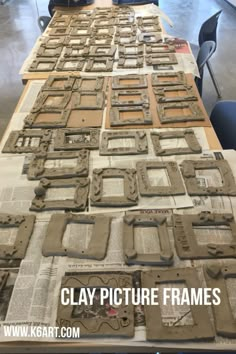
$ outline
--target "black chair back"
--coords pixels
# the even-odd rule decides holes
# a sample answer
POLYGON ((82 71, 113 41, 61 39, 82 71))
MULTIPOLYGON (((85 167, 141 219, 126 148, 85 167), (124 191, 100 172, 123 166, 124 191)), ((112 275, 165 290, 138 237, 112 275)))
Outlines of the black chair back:
POLYGON ((216 44, 217 47, 217 30, 218 20, 222 10, 220 10, 202 24, 201 28, 199 32, 198 42, 200 47, 206 41, 214 41, 216 44))

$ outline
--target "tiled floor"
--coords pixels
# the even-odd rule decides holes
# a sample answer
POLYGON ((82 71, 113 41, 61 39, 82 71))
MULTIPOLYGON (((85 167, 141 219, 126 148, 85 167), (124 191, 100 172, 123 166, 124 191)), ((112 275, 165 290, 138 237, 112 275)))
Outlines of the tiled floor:
MULTIPOLYGON (((36 4, 36 0, 10 0, 4 5, 0 5, 0 81, 0 137, 1 137, 14 110, 23 89, 20 77, 18 73, 23 62, 27 56, 40 33, 37 23, 38 14, 36 4)), ((197 45, 198 33, 199 29, 203 21, 220 9, 223 9, 219 24, 218 48, 212 59, 212 66, 219 83, 222 93, 223 99, 236 99, 235 81, 236 75, 236 66, 235 62, 236 54, 235 38, 236 34, 236 10, 223 0, 213 0, 209 1, 203 0, 160 0, 160 5, 163 10, 174 22, 174 27, 170 28, 167 24, 165 26, 168 33, 184 38, 197 45)), ((204 81, 203 101, 209 113, 216 102, 217 97, 206 69, 204 81)), ((38 5, 39 15, 48 15, 47 6, 49 1, 45 0, 37 0, 38 5)))

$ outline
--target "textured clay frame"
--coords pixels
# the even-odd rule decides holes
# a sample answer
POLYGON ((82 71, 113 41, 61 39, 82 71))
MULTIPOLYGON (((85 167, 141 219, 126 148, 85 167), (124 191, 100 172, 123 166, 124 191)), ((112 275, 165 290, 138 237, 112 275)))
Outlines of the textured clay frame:
POLYGON ((4 214, 0 213, 0 229, 4 229, 14 227, 18 229, 14 244, 13 245, 1 244, 0 253, 0 259, 9 260, 24 259, 25 255, 31 236, 33 232, 35 220, 36 220, 36 216, 32 215, 20 215, 4 214))
MULTIPOLYGON (((214 331, 212 327, 209 315, 208 316, 207 306, 203 305, 194 306, 190 306, 194 324, 193 325, 177 326, 165 326, 162 321, 161 308, 161 304, 156 305, 144 305, 146 324, 146 332, 147 340, 156 341, 197 341, 214 339, 214 331)), ((174 268, 176 269, 160 270, 154 270, 143 272, 141 274, 142 287, 147 288, 155 288, 162 284, 169 283, 173 283, 177 285, 182 282, 186 282, 186 287, 190 289, 193 288, 197 289, 202 287, 199 280, 197 271, 193 268, 174 268)))
POLYGON ((37 97, 31 110, 32 114, 38 112, 43 109, 46 113, 46 111, 57 110, 61 110, 65 109, 71 98, 71 92, 67 90, 68 91, 57 90, 59 91, 54 90, 50 91, 41 91, 37 97), (46 102, 49 96, 56 97, 62 97, 61 102, 59 103, 47 105, 46 102))
POLYGON ((71 109, 86 110, 96 110, 103 109, 105 101, 105 96, 104 92, 100 91, 96 92, 92 91, 81 91, 77 93, 76 102, 73 103, 73 108, 71 109), (87 104, 83 105, 82 106, 81 99, 82 101, 82 96, 95 96, 96 98, 96 105, 94 106, 90 105, 89 102, 87 104))
POLYGON ((64 57, 67 58, 78 58, 82 56, 82 57, 85 56, 85 47, 82 45, 77 45, 79 46, 74 45, 73 46, 69 46, 65 47, 64 57), (78 50, 82 50, 82 53, 77 54, 79 53, 74 54, 73 51, 76 51, 74 50, 80 51, 78 50))
MULTIPOLYGON (((67 326, 80 328, 80 335, 84 337, 104 336, 121 337, 134 337, 134 311, 130 295, 128 301, 128 305, 121 305, 121 309, 117 308, 119 318, 110 317, 102 318, 81 318, 73 317, 73 305, 62 306, 60 295, 59 296, 57 315, 57 325, 60 327, 67 326)), ((88 287, 91 288, 113 288, 114 290, 117 288, 132 288, 132 275, 128 274, 118 274, 110 272, 105 274, 95 273, 86 273, 78 275, 67 275, 62 278, 61 288, 72 288, 79 289, 88 287)))
POLYGON ((80 57, 79 59, 77 58, 66 58, 60 59, 57 65, 56 70, 59 71, 82 71, 82 70, 84 66, 85 60, 84 58, 80 57), (65 68, 65 66, 66 62, 77 63, 77 65, 75 68, 74 66, 68 67, 65 68))
POLYGON ((42 153, 34 155, 29 165, 27 176, 29 180, 37 180, 43 178, 53 179, 60 178, 66 178, 87 177, 89 172, 89 150, 81 150, 77 152, 65 151, 67 152, 56 152, 42 153), (45 168, 45 163, 49 160, 57 160, 57 159, 61 160, 74 159, 78 159, 75 167, 60 167, 45 168))
POLYGON ((204 121, 205 117, 203 112, 198 104, 198 102, 187 101, 185 102, 181 102, 169 103, 159 104, 157 105, 157 109, 160 120, 162 124, 185 122, 192 121, 204 121), (183 114, 167 117, 165 113, 167 109, 189 109, 191 112, 191 114, 186 116, 183 114))
POLYGON ((110 27, 110 26, 112 27, 117 24, 117 19, 115 18, 106 18, 106 16, 102 17, 98 18, 100 19, 95 19, 93 23, 93 26, 96 28, 101 28, 110 27), (106 20, 107 24, 103 24, 102 22, 105 22, 106 20))
POLYGON ((82 19, 76 18, 71 20, 70 25, 70 27, 74 27, 81 28, 87 27, 90 28, 92 24, 93 20, 91 18, 87 17, 86 17, 82 19))
MULTIPOLYGON (((64 214, 56 214, 52 215, 49 223, 44 241, 42 248, 42 253, 44 257, 53 256, 65 256, 75 258, 88 259, 103 260, 106 256, 107 250, 110 234, 110 228, 111 218, 103 215, 77 215, 69 213, 64 214), (79 224, 92 224, 93 226, 92 236, 89 243, 88 247, 86 249, 68 248, 63 247, 63 237, 66 230, 67 225, 72 223, 79 224)), ((80 235, 78 232, 78 239, 80 235)))
POLYGON ((147 23, 140 25, 139 26, 140 31, 143 33, 158 32, 162 32, 162 29, 159 23, 158 24, 154 22, 152 23, 147 23), (152 29, 148 28, 151 27, 152 27, 152 29))
POLYGON ((32 201, 30 208, 31 211, 38 211, 36 212, 51 210, 65 210, 80 211, 84 211, 87 205, 88 196, 89 190, 89 178, 72 178, 66 179, 50 180, 43 177, 40 182, 38 187, 35 188, 35 197, 32 201), (70 199, 60 200, 45 200, 46 194, 48 188, 61 188, 59 187, 65 188, 74 187, 75 191, 74 198, 70 199))
POLYGON ((64 111, 58 110, 48 110, 44 111, 43 109, 40 111, 35 113, 31 113, 25 118, 24 123, 24 128, 61 128, 65 127, 67 123, 70 114, 70 110, 62 110, 64 111), (60 114, 60 119, 57 121, 47 122, 49 121, 41 122, 36 123, 37 116, 42 113, 46 113, 44 114, 51 113, 60 114))
POLYGON ((154 24, 159 25, 160 23, 159 16, 146 16, 144 17, 137 17, 136 19, 138 26, 146 25, 151 24, 151 25, 154 24))
POLYGON ((149 107, 139 106, 121 106, 117 107, 114 107, 110 109, 110 124, 112 127, 115 126, 120 126, 139 125, 150 125, 153 123, 152 120, 152 116, 149 107), (144 115, 144 118, 135 118, 123 120, 120 117, 120 113, 125 112, 131 112, 133 111, 142 111, 144 115))
POLYGON ((106 168, 102 169, 93 169, 93 175, 90 198, 91 205, 100 207, 101 206, 119 207, 134 206, 138 204, 138 195, 136 177, 136 171, 133 169, 106 168), (123 178, 124 188, 124 196, 113 196, 103 197, 103 178, 123 178))
POLYGON ((202 152, 202 149, 195 135, 194 130, 190 129, 187 129, 184 131, 175 130, 177 131, 155 132, 151 132, 151 138, 155 153, 158 156, 183 155, 188 154, 198 154, 202 152), (161 145, 161 140, 168 139, 185 139, 186 142, 188 146, 186 147, 180 148, 182 147, 164 149, 161 145))
POLYGON ((48 35, 49 37, 54 36, 64 36, 69 35, 71 30, 70 27, 66 26, 68 27, 60 27, 50 28, 50 32, 49 30, 48 35))
POLYGON ((106 38, 98 37, 90 37, 88 43, 89 46, 98 46, 107 45, 111 45, 112 39, 112 37, 104 37, 106 38), (99 42, 103 41, 102 42, 102 43, 99 42))
POLYGON ((143 56, 139 56, 127 55, 127 56, 119 58, 117 68, 127 69, 132 68, 139 68, 143 67, 144 61, 144 60, 143 56), (127 60, 136 60, 136 64, 132 65, 132 64, 125 65, 126 61, 127 60))
POLYGON ((32 61, 31 65, 28 70, 30 72, 46 72, 53 71, 56 65, 58 59, 56 58, 47 58, 49 59, 43 58, 38 58, 32 61), (48 68, 40 69, 38 67, 40 63, 48 64, 48 68))
MULTIPOLYGON (((96 80, 96 84, 94 89, 92 90, 91 91, 101 91, 103 90, 104 82, 104 77, 100 76, 93 77, 89 76, 85 77, 75 77, 75 82, 73 88, 73 90, 83 91, 85 91, 81 89, 83 82, 88 81, 86 82, 93 80, 93 81, 96 80)), ((86 91, 90 91, 88 88, 86 88, 86 91)))
POLYGON ((91 57, 114 57, 117 49, 118 48, 114 45, 95 45, 97 46, 92 46, 89 51, 88 55, 91 57), (110 50, 106 53, 99 52, 99 49, 103 49, 101 48, 105 49, 109 49, 110 50))
POLYGON ((114 76, 112 79, 112 88, 113 90, 120 89, 118 90, 134 89, 132 90, 139 89, 143 89, 148 88, 147 76, 145 75, 139 76, 141 75, 128 75, 124 76, 114 76), (120 82, 120 80, 139 80, 139 82, 138 84, 122 85, 120 82))
POLYGON ((169 44, 161 43, 151 43, 146 45, 146 52, 147 54, 164 53, 172 53, 176 52, 175 47, 175 46, 169 44))
POLYGON ((93 36, 97 38, 102 38, 103 36, 105 37, 109 37, 113 38, 113 36, 115 32, 115 27, 111 26, 109 27, 104 28, 102 27, 95 27, 97 28, 93 27, 92 29, 91 36, 93 36), (105 28, 106 31, 107 29, 107 33, 103 32, 105 28))
POLYGON ((80 37, 79 36, 83 37, 83 36, 87 38, 88 37, 92 34, 92 28, 90 27, 86 27, 80 26, 82 27, 72 27, 70 30, 70 36, 76 36, 80 37), (76 32, 80 30, 82 31, 87 30, 87 32, 85 33, 77 33, 79 32, 76 32))
POLYGON ((141 196, 145 196, 149 197, 156 196, 169 196, 182 195, 186 194, 185 190, 179 169, 177 163, 172 161, 164 162, 157 161, 153 160, 154 161, 149 161, 143 160, 145 161, 140 161, 136 163, 137 174, 139 187, 139 191, 141 196), (148 169, 165 169, 168 174, 170 182, 170 186, 151 186, 148 175, 148 169))
POLYGON ((114 38, 114 43, 117 44, 121 45, 130 44, 128 45, 132 44, 136 44, 136 35, 132 35, 128 33, 124 33, 120 34, 117 33, 114 38), (129 40, 124 42, 120 39, 124 38, 129 40))
POLYGON ((116 106, 136 106, 145 105, 145 107, 149 106, 149 100, 148 91, 146 90, 114 90, 113 92, 112 90, 111 100, 111 104, 113 107, 116 106), (140 96, 140 100, 122 100, 122 102, 119 98, 119 96, 140 96))
POLYGON ((37 130, 33 129, 31 130, 11 131, 11 132, 6 142, 2 151, 2 153, 31 153, 46 152, 48 149, 51 141, 52 135, 52 134, 51 130, 41 129, 43 130, 37 130), (40 139, 39 144, 38 146, 17 146, 17 141, 22 138, 23 140, 25 139, 38 138, 40 139))
POLYGON ((119 55, 122 56, 142 56, 144 52, 144 45, 140 43, 141 44, 125 44, 119 45, 119 55), (128 48, 135 48, 136 50, 136 52, 132 53, 127 53, 126 50, 128 48))
POLYGON ((126 264, 131 265, 137 265, 160 266, 167 266, 173 264, 173 254, 170 243, 168 231, 166 223, 166 218, 162 216, 152 216, 141 214, 136 215, 129 215, 124 217, 123 222, 123 247, 125 258, 126 264), (135 241, 134 228, 138 226, 143 227, 157 227, 157 237, 160 243, 160 253, 146 254, 140 254, 136 252, 135 245, 135 241))
POLYGON ((173 216, 173 227, 175 243, 178 256, 182 259, 206 259, 229 258, 236 258, 236 250, 235 246, 236 242, 236 224, 234 218, 232 214, 222 214, 206 212, 202 212, 199 214, 183 214, 185 215, 175 214, 173 216), (194 229, 192 229, 196 226, 202 226, 206 227, 217 226, 229 226, 232 234, 232 243, 218 244, 213 243, 203 244, 198 244, 194 229))
POLYGON ((40 46, 36 54, 37 57, 51 58, 60 57, 63 47, 61 46, 59 46, 55 48, 48 48, 44 46, 40 46), (52 53, 44 53, 49 50, 54 52, 52 53))
POLYGON ((128 131, 114 132, 110 132, 104 131, 102 134, 99 153, 103 156, 126 155, 143 154, 147 154, 148 152, 148 143, 146 133, 143 131, 128 131), (135 141, 135 147, 131 147, 109 148, 109 141, 116 139, 126 139, 129 138, 133 138, 135 141))
POLYGON ((56 134, 54 140, 54 150, 77 150, 86 149, 91 150, 98 149, 99 147, 99 142, 100 130, 95 128, 81 128, 79 129, 70 128, 66 129, 60 129, 56 131, 56 134), (78 141, 74 143, 67 143, 66 141, 66 137, 72 135, 82 136, 86 134, 88 134, 90 137, 89 141, 83 142, 85 141, 78 141))
POLYGON ((184 72, 182 71, 178 71, 180 72, 176 72, 170 73, 171 72, 159 73, 153 73, 152 76, 152 86, 170 86, 185 85, 187 84, 187 80, 184 72), (175 78, 178 80, 163 81, 159 80, 159 78, 175 78))
POLYGON ((141 33, 138 38, 139 42, 146 43, 146 44, 153 43, 157 43, 162 42, 162 38, 161 34, 154 32, 149 33, 149 32, 147 33, 141 33), (153 37, 153 39, 147 39, 147 37, 153 37))
POLYGON ((184 160, 181 165, 181 170, 185 183, 187 190, 189 195, 194 195, 201 196, 205 195, 212 196, 223 196, 221 195, 230 196, 236 196, 236 185, 233 173, 230 166, 226 160, 222 159, 223 160, 204 160, 206 161, 198 160, 197 161, 191 160, 184 160), (207 187, 203 187, 198 184, 196 176, 196 170, 206 170, 209 169, 216 169, 220 172, 222 180, 222 186, 216 187, 211 186, 207 187))
POLYGON ((227 264, 226 265, 214 264, 210 264, 204 267, 204 273, 206 281, 207 287, 212 288, 220 288, 220 304, 216 305, 212 304, 212 308, 213 312, 215 328, 218 335, 225 337, 232 338, 236 338, 236 325, 235 320, 229 299, 226 281, 229 278, 236 278, 236 268, 235 264, 227 264))
POLYGON ((156 97, 157 102, 160 103, 176 102, 191 101, 198 101, 198 98, 192 86, 182 85, 176 85, 178 86, 159 87, 153 88, 154 93, 156 97), (170 97, 166 96, 166 93, 170 92, 174 92, 172 91, 176 92, 180 91, 184 91, 186 92, 185 96, 178 96, 170 97))
POLYGON ((123 17, 118 17, 117 20, 117 25, 120 26, 124 26, 134 24, 134 17, 130 16, 121 16, 123 17))
POLYGON ((64 44, 65 46, 76 47, 85 45, 87 38, 83 36, 67 36, 65 39, 64 44), (70 42, 76 40, 78 39, 81 41, 78 43, 72 43, 70 42))
POLYGON ((137 31, 137 28, 135 24, 128 24, 130 25, 121 26, 117 26, 116 29, 116 34, 122 36, 125 34, 127 34, 131 36, 135 36, 137 31), (129 30, 123 31, 124 28, 129 28, 129 30))
POLYGON ((85 71, 88 72, 109 72, 113 70, 113 67, 114 59, 110 57, 100 57, 96 58, 89 58, 85 67, 85 71), (94 64, 96 64, 97 63, 104 63, 106 67, 104 68, 94 68, 94 64))
POLYGON ((149 65, 174 65, 178 64, 178 61, 175 55, 176 54, 170 53, 157 53, 150 55, 146 55, 146 64, 149 65), (163 58, 168 58, 168 61, 163 60, 163 58))
POLYGON ((53 49, 63 46, 65 39, 65 37, 64 37, 58 36, 60 37, 43 37, 42 39, 41 46, 46 48, 51 49, 49 48, 53 49), (56 43, 53 41, 58 40, 56 43), (54 43, 49 43, 52 42, 54 43))
POLYGON ((60 75, 56 76, 50 75, 44 84, 42 88, 42 91, 71 91, 73 87, 75 80, 75 78, 71 76, 64 76, 60 75), (55 87, 53 86, 56 81, 65 81, 64 85, 61 87, 55 87))

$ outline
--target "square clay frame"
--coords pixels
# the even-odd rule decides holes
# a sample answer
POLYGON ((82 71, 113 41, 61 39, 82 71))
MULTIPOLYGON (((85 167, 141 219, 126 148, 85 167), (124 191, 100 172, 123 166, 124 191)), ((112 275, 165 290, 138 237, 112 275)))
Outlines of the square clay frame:
POLYGON ((77 58, 64 58, 59 60, 56 69, 58 71, 82 71, 83 67, 84 67, 85 59, 81 57, 77 58), (76 67, 72 66, 68 67, 65 68, 65 66, 66 62, 73 63, 77 63, 77 65, 76 67))
POLYGON ((75 78, 71 76, 64 76, 60 75, 54 76, 55 75, 50 75, 42 87, 41 91, 71 91, 73 87, 75 80, 75 78), (65 81, 64 85, 61 87, 55 87, 53 86, 56 81, 63 81, 63 80, 65 81))
POLYGON ((36 54, 36 58, 37 57, 51 58, 60 57, 63 47, 61 46, 59 46, 55 48, 48 48, 44 46, 40 46, 36 54), (46 53, 44 53, 48 50, 52 51, 54 52, 50 54, 46 53))
POLYGON ((198 102, 186 101, 187 102, 166 103, 157 105, 157 109, 159 117, 160 120, 162 124, 175 123, 193 121, 202 121, 206 120, 204 114, 199 105, 198 102), (183 114, 174 116, 166 117, 165 111, 169 109, 188 109, 192 112, 190 113, 192 114, 184 116, 183 114))
MULTIPOLYGON (((103 260, 106 256, 109 238, 110 236, 110 228, 111 218, 103 215, 77 215, 69 213, 64 214, 56 214, 52 215, 49 223, 44 241, 42 248, 42 253, 44 257, 53 256, 65 256, 75 258, 103 260), (68 248, 63 247, 63 237, 67 227, 70 223, 83 224, 90 224, 94 225, 91 238, 88 246, 86 249, 68 248)), ((79 233, 78 236, 79 239, 79 233)))
POLYGON ((192 86, 182 85, 178 85, 176 86, 159 87, 153 88, 153 89, 156 99, 158 103, 178 102, 189 101, 198 101, 198 98, 194 89, 192 86), (166 93, 170 92, 172 92, 185 91, 185 96, 178 96, 170 97, 166 96, 166 93))
POLYGON ((136 171, 133 169, 106 168, 105 168, 101 169, 94 169, 93 172, 91 191, 90 197, 91 205, 99 207, 107 206, 111 207, 134 206, 138 204, 138 195, 136 179, 136 171), (123 178, 124 182, 124 196, 113 196, 103 197, 103 178, 123 178))
POLYGON ((92 34, 92 28, 90 27, 85 27, 81 26, 83 27, 72 27, 70 30, 70 36, 76 36, 80 37, 80 36, 84 37, 83 36, 87 38, 88 37, 92 34), (82 33, 78 34, 78 31, 81 31, 79 30, 83 31, 87 31, 86 33, 82 33))
POLYGON ((56 130, 56 132, 54 140, 54 150, 79 150, 83 149, 94 150, 99 148, 99 142, 100 130, 95 128, 85 128, 77 129, 71 128, 73 129, 67 128, 69 129, 62 129, 56 130), (66 141, 66 137, 71 135, 75 135, 82 136, 86 134, 89 134, 91 140, 87 141, 79 141, 75 143, 67 143, 66 141))
POLYGON ((178 72, 169 73, 171 72, 160 73, 153 73, 152 76, 152 86, 169 86, 186 85, 187 83, 187 81, 185 73, 182 71, 178 71, 178 72), (169 81, 160 81, 159 78, 166 78, 177 78, 177 80, 169 81))
POLYGON ((105 95, 103 91, 81 91, 77 93, 76 102, 73 103, 73 105, 72 109, 85 110, 99 110, 103 109, 105 101, 105 95), (88 103, 84 105, 83 106, 81 102, 82 100, 82 96, 95 96, 96 98, 96 105, 93 106, 88 103))
POLYGON ((69 35, 71 30, 70 27, 66 26, 68 27, 60 27, 50 28, 50 32, 49 30, 48 35, 49 37, 54 36, 64 36, 69 35))
POLYGON ((129 215, 124 217, 123 222, 123 247, 125 259, 126 264, 131 265, 164 266, 173 265, 173 254, 170 243, 168 231, 166 223, 166 218, 162 216, 151 216, 142 214, 134 215, 129 215), (158 238, 160 242, 160 253, 146 254, 140 254, 136 252, 135 245, 135 240, 134 229, 136 226, 145 227, 156 227, 158 232, 158 238))
POLYGON ((33 61, 30 66, 28 70, 30 72, 44 72, 53 71, 56 65, 58 59, 56 58, 47 58, 49 59, 43 58, 38 58, 34 60, 33 61), (42 63, 48 64, 48 68, 40 69, 37 67, 42 63))
POLYGON ((149 106, 149 98, 147 90, 113 90, 111 96, 111 105, 114 106, 137 106, 145 105, 145 107, 149 106), (119 98, 120 95, 123 96, 137 95, 140 96, 140 100, 125 100, 120 101, 119 98))
POLYGON ((30 113, 24 120, 24 128, 56 128, 65 127, 67 123, 70 114, 70 110, 62 110, 64 111, 58 110, 46 110, 46 111, 42 109, 41 111, 34 113, 30 113), (38 115, 43 113, 47 114, 54 113, 60 114, 60 118, 58 121, 48 122, 46 121, 37 123, 36 120, 38 115))
POLYGON ((102 91, 103 90, 104 82, 105 80, 103 76, 99 76, 93 77, 87 76, 89 77, 75 77, 75 82, 73 88, 73 90, 84 91, 102 91), (93 90, 89 90, 87 87, 86 90, 83 89, 83 90, 81 88, 83 84, 83 82, 90 81, 92 80, 96 80, 96 85, 94 89, 93 90))
POLYGON ((69 91, 64 91, 60 90, 56 91, 57 90, 54 90, 50 91, 41 91, 37 97, 31 110, 31 113, 35 113, 40 111, 41 110, 47 111, 54 110, 64 110, 71 98, 71 92, 69 91), (49 96, 56 97, 62 97, 61 102, 54 105, 53 104, 47 105, 46 102, 49 96))
POLYGON ((117 107, 114 107, 110 109, 110 123, 111 127, 116 126, 120 126, 139 125, 150 125, 153 123, 152 120, 152 116, 149 107, 141 106, 121 106, 117 107), (131 119, 124 120, 120 119, 120 113, 124 112, 128 112, 130 111, 131 112, 142 111, 144 115, 143 119, 139 118, 131 119))
POLYGON ((147 76, 145 75, 139 76, 141 75, 128 75, 124 76, 114 76, 112 79, 112 89, 115 90, 117 89, 122 90, 133 89, 131 90, 139 89, 143 89, 148 88, 147 76), (138 84, 122 85, 120 82, 120 80, 139 80, 139 82, 138 84))
POLYGON ((148 161, 144 160, 145 161, 140 161, 136 163, 137 174, 139 187, 139 191, 141 196, 145 196, 149 197, 156 196, 168 196, 183 195, 185 194, 185 190, 179 169, 177 163, 172 161, 164 162, 157 161, 153 160, 148 161), (148 169, 166 169, 169 177, 170 182, 170 186, 151 186, 148 175, 148 169))
POLYGON ((43 37, 42 39, 41 46, 42 46, 46 48, 53 48, 51 49, 57 48, 63 46, 65 39, 65 37, 58 36, 60 37, 55 38, 57 37, 52 38, 54 37, 43 37), (59 40, 56 43, 54 42, 55 40, 59 40), (53 41, 53 42, 54 43, 49 43, 51 42, 53 41))

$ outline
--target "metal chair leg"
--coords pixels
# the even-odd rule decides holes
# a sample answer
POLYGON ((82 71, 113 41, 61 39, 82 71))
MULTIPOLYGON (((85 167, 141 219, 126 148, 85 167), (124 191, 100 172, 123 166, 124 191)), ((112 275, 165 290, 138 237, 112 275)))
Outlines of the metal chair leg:
POLYGON ((221 92, 220 91, 219 86, 213 73, 213 71, 209 62, 209 61, 205 64, 207 64, 207 67, 212 80, 214 86, 217 93, 218 98, 222 98, 221 92))

